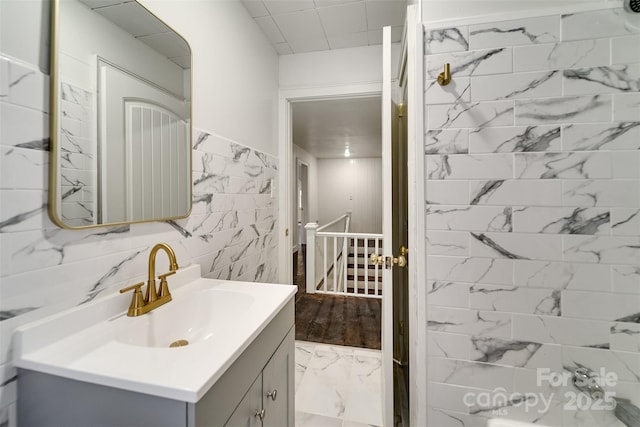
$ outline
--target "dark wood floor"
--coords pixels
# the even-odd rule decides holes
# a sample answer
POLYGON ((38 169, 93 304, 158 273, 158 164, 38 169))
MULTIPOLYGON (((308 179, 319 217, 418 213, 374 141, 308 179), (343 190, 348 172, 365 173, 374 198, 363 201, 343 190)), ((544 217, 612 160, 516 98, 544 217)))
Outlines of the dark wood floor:
POLYGON ((318 294, 306 294, 303 251, 299 250, 294 271, 294 283, 299 287, 296 295, 295 314, 296 330, 295 339, 299 340, 381 350, 381 299, 350 297, 318 294))

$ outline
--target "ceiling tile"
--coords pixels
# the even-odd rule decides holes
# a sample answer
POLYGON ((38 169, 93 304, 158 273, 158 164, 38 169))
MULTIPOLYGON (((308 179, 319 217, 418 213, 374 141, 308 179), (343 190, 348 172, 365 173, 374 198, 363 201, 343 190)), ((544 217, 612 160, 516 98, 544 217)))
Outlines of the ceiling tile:
POLYGON ((329 50, 329 46, 327 42, 326 38, 318 38, 314 39, 310 39, 290 40, 289 44, 294 53, 301 53, 317 51, 325 50, 329 50))
POLYGON ((131 34, 137 37, 147 35, 172 31, 171 29, 150 13, 139 4, 135 2, 122 3, 123 4, 95 9, 96 12, 104 16, 131 34))
POLYGON ((286 42, 277 26, 273 20, 273 18, 269 16, 264 17, 255 18, 255 22, 259 25, 271 43, 279 43, 286 42))
POLYGON ((362 32, 367 30, 366 14, 364 1, 356 3, 353 3, 318 9, 318 13, 320 17, 323 27, 327 36, 350 33, 362 32))
POLYGON ((306 10, 313 9, 316 7, 312 0, 264 0, 264 4, 268 10, 272 15, 277 15, 306 10))
POLYGON ((406 2, 395 0, 366 0, 367 18, 369 31, 381 28, 384 26, 403 26, 405 18, 406 2))
POLYGON ((278 43, 273 45, 275 49, 279 55, 283 55, 292 54, 293 52, 291 48, 288 43, 278 43))
POLYGON ((369 45, 367 33, 365 30, 364 32, 353 33, 336 35, 334 36, 328 36, 329 44, 331 49, 338 49, 354 47, 363 46, 369 45))
POLYGON ((324 38, 325 36, 319 17, 316 10, 308 10, 310 11, 305 11, 286 14, 273 17, 285 38, 290 42, 294 40, 307 39, 317 39, 324 38))
POLYGON ((270 15, 268 11, 261 0, 242 0, 243 4, 249 13, 253 18, 261 17, 270 15))
POLYGON ((315 0, 316 7, 319 8, 334 6, 344 4, 356 2, 360 1, 364 1, 362 0, 315 0))
POLYGON ((370 30, 367 32, 368 36, 369 44, 371 45, 382 44, 383 40, 383 33, 382 29, 379 29, 375 30, 370 30))

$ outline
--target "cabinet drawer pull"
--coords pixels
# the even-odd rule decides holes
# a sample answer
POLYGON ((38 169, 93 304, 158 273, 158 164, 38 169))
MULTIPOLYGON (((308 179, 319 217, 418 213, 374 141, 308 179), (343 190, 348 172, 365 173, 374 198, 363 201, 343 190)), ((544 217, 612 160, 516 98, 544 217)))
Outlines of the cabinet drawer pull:
POLYGON ((271 398, 274 402, 276 400, 277 396, 277 389, 274 389, 274 390, 267 393, 267 398, 271 398))
POLYGON ((265 409, 262 409, 255 412, 254 416, 260 418, 261 422, 264 418, 265 416, 265 409))

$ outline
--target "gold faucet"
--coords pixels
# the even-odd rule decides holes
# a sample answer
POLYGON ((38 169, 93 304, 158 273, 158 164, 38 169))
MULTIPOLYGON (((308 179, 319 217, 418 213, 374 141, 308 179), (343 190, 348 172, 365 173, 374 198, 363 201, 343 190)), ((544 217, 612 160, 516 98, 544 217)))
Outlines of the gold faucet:
POLYGON ((154 246, 149 254, 148 274, 146 294, 143 298, 141 287, 144 286, 144 282, 121 289, 120 294, 134 289, 133 297, 127 315, 132 317, 144 314, 172 300, 167 281, 167 277, 176 273, 179 267, 173 250, 167 243, 159 243, 154 246), (160 290, 159 294, 156 286, 155 265, 157 252, 162 249, 168 254, 170 272, 158 276, 160 279, 160 290))

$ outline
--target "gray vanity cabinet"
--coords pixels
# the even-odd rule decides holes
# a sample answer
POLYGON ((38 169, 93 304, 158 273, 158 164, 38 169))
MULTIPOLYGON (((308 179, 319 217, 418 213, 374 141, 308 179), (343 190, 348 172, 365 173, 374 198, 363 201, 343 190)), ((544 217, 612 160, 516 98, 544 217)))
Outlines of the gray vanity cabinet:
POLYGON ((293 418, 294 387, 293 382, 294 362, 293 329, 278 348, 260 374, 255 380, 226 423, 224 427, 294 427, 293 418))
POLYGON ((62 427, 77 426, 110 427, 134 426, 139 427, 220 427, 224 426, 279 427, 294 427, 294 303, 291 299, 197 403, 185 402, 61 377, 24 369, 18 371, 18 422, 21 427, 62 427), (264 416, 255 416, 264 409, 264 416))

